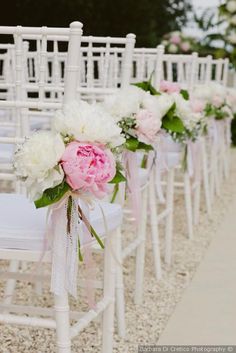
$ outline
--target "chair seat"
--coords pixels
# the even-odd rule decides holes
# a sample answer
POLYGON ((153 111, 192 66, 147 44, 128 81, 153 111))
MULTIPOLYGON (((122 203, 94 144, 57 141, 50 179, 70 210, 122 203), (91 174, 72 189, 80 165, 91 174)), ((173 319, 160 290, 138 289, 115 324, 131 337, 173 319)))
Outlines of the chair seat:
MULTIPOLYGON (((32 203, 24 195, 14 194, 0 194, 0 248, 9 249, 40 251, 43 249, 46 226, 46 222, 47 208, 36 209, 32 203)), ((122 223, 122 211, 120 206, 116 204, 112 204, 99 201, 95 201, 93 210, 90 211, 89 219, 91 224, 97 232, 99 236, 104 237, 107 231, 109 232, 117 228, 122 223), (104 215, 105 217, 106 227, 104 223, 104 215)))

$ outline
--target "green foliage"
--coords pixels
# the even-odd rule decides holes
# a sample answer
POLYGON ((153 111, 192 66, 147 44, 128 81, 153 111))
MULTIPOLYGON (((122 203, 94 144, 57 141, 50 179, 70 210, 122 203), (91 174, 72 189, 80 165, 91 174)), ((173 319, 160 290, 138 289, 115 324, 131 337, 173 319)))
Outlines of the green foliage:
POLYGON ((162 128, 163 128, 168 131, 179 133, 185 132, 184 131, 184 126, 182 121, 179 117, 175 116, 172 118, 171 119, 166 116, 165 116, 162 121, 162 128))
POLYGON ((211 55, 216 59, 228 57, 235 68, 236 66, 236 49, 234 43, 231 42, 230 36, 231 32, 235 32, 235 25, 230 20, 232 16, 236 14, 236 13, 230 13, 227 9, 227 1, 225 1, 218 7, 207 8, 201 15, 195 15, 194 17, 195 21, 200 29, 204 32, 214 29, 214 33, 206 34, 197 44, 195 50, 202 56, 211 55))
POLYGON ((42 197, 34 202, 36 207, 36 208, 40 208, 48 206, 53 204, 57 202, 70 190, 71 190, 69 185, 64 181, 62 183, 58 185, 53 188, 50 188, 44 191, 42 197))
POLYGON ((173 30, 180 29, 187 22, 187 13, 191 8, 191 0, 121 0, 117 1, 103 0, 42 0, 38 1, 32 0, 10 0, 4 3, 4 11, 0 12, 1 25, 12 25, 39 26, 43 25, 52 26, 67 26, 71 22, 77 20, 81 21, 84 25, 84 35, 122 36, 133 31, 137 36, 137 43, 141 46, 154 46, 158 44, 164 34, 173 30))
POLYGON ((121 173, 119 169, 118 171, 117 169, 116 174, 114 177, 109 183, 113 184, 117 184, 121 182, 125 182, 126 180, 126 179, 122 173, 121 173))
POLYGON ((125 146, 127 150, 134 152, 138 150, 142 150, 147 151, 153 150, 153 148, 152 146, 139 141, 137 138, 130 136, 126 141, 125 146))
POLYGON ((189 92, 187 90, 181 89, 180 93, 185 100, 189 100, 190 96, 189 97, 189 92))
POLYGON ((216 107, 213 105, 209 103, 208 103, 205 108, 204 111, 206 117, 213 117, 217 120, 222 120, 228 117, 228 112, 227 112, 222 109, 224 105, 220 107, 216 107))
POLYGON ((231 124, 231 133, 232 143, 235 147, 236 145, 236 114, 235 114, 231 124))
POLYGON ((144 81, 133 84, 133 85, 138 87, 142 89, 147 92, 148 92, 152 95, 160 95, 160 91, 159 93, 151 83, 151 77, 149 81, 144 81))
POLYGON ((178 133, 183 133, 185 129, 182 121, 176 114, 176 105, 174 102, 173 104, 165 116, 163 117, 162 122, 162 128, 163 128, 168 131, 178 133))

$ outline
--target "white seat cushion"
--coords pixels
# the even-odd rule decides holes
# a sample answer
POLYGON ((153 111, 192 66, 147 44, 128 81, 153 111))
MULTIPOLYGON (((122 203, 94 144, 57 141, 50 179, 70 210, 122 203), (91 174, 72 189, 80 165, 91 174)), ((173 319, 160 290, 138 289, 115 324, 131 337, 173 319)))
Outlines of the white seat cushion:
MULTIPOLYGON (((36 209, 32 203, 23 195, 15 194, 0 194, 0 248, 8 249, 37 250, 41 251, 43 249, 46 226, 46 220, 47 208, 36 209)), ((120 206, 116 204, 112 204, 104 202, 96 201, 94 209, 90 211, 90 216, 89 216, 91 224, 94 228, 99 236, 104 237, 107 231, 109 232, 117 228, 122 223, 122 211, 120 206), (106 228, 104 224, 104 218, 101 211, 101 207, 105 216, 106 228)))

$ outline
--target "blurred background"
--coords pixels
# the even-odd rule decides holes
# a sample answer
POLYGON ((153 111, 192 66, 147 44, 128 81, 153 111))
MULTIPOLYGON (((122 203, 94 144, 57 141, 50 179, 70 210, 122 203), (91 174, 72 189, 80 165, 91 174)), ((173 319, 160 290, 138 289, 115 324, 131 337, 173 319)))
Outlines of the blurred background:
POLYGON ((15 25, 19 24, 29 26, 66 26, 74 20, 79 20, 84 23, 84 34, 121 36, 131 32, 137 34, 137 46, 153 47, 161 43, 165 44, 167 51, 175 53, 198 51, 200 55, 213 54, 216 58, 230 56, 232 64, 236 66, 236 52, 234 46, 236 42, 236 0, 117 0, 42 0, 38 1, 32 0, 8 0, 0 14, 0 25, 15 25))
MULTIPOLYGON (((236 66, 236 0, 112 0, 26 0, 9 0, 4 3, 4 8, 0 13, 0 24, 4 25, 47 26, 66 26, 74 20, 80 20, 84 25, 84 35, 123 36, 131 32, 135 33, 137 37, 137 46, 154 47, 161 43, 165 45, 165 52, 170 53, 189 53, 196 51, 201 56, 210 54, 216 58, 229 57, 233 73, 236 66)), ((235 132, 232 139, 236 145, 236 119, 232 128, 235 132)))

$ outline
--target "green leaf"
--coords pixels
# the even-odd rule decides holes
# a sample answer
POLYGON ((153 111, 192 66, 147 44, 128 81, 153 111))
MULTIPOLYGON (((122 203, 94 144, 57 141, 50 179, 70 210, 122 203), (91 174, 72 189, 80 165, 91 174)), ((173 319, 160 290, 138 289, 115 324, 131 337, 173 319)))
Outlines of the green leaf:
POLYGON ((127 138, 125 145, 126 149, 130 150, 130 151, 134 152, 138 150, 150 151, 154 149, 153 148, 152 146, 139 141, 137 138, 131 137, 128 140, 127 138))
POLYGON ((215 110, 211 104, 209 103, 208 102, 204 110, 206 116, 209 116, 214 115, 215 111, 215 110))
POLYGON ((182 89, 180 92, 180 93, 183 97, 185 100, 189 100, 189 92, 186 90, 182 89))
POLYGON ((142 159, 141 166, 142 169, 146 169, 147 168, 148 156, 149 155, 144 155, 142 159))
POLYGON ((97 241, 101 248, 104 249, 104 245, 102 241, 96 232, 94 228, 90 225, 90 229, 92 237, 94 237, 97 241))
POLYGON ((172 120, 176 112, 176 103, 173 103, 169 110, 166 114, 166 117, 170 120, 172 120))
POLYGON ((184 125, 182 121, 179 117, 175 116, 170 119, 169 118, 168 116, 165 116, 162 121, 162 128, 167 129, 165 130, 170 131, 178 133, 183 133, 185 129, 184 125))
POLYGON ((136 138, 132 137, 131 136, 128 140, 127 138, 125 145, 126 149, 127 149, 134 152, 137 150, 139 143, 139 142, 136 138))
POLYGON ((138 147, 137 149, 146 151, 150 151, 154 149, 153 148, 152 145, 149 145, 142 142, 139 142, 138 147))
POLYGON ((81 250, 81 245, 79 237, 78 238, 78 249, 79 261, 82 262, 83 262, 83 256, 81 250))
POLYGON ((142 89, 145 91, 148 91, 148 81, 144 81, 142 82, 134 83, 133 85, 142 89))
POLYGON ((114 203, 115 200, 118 192, 119 190, 119 184, 117 184, 119 183, 115 184, 111 200, 111 201, 109 202, 114 203))
POLYGON ((160 91, 159 93, 151 83, 150 81, 141 81, 143 82, 134 83, 133 85, 142 89, 147 92, 150 92, 151 95, 160 95, 160 91))
POLYGON ((53 188, 50 188, 44 191, 42 197, 34 202, 35 204, 36 208, 40 208, 48 206, 57 202, 70 190, 70 186, 64 181, 62 183, 58 185, 53 188))
POLYGON ((126 180, 125 176, 118 170, 117 169, 116 174, 113 179, 108 183, 113 184, 117 184, 121 182, 125 182, 126 180))

